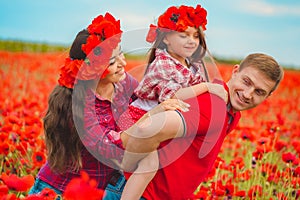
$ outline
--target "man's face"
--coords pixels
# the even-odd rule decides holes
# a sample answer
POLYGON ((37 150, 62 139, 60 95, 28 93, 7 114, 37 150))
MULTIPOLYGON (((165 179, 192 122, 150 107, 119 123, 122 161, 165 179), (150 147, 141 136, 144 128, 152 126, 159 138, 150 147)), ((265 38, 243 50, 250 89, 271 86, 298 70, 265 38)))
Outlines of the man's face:
POLYGON ((233 70, 231 79, 228 83, 229 90, 230 100, 233 110, 238 111, 246 110, 255 107, 261 103, 269 96, 271 91, 275 85, 275 82, 269 79, 261 72, 257 69, 253 67, 248 67, 244 68, 239 72, 239 65, 236 65, 233 70))

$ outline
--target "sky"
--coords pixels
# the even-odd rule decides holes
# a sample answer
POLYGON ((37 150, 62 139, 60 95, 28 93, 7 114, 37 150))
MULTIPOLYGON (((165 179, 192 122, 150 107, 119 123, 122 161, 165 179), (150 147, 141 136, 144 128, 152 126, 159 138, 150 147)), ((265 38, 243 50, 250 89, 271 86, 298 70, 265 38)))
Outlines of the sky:
POLYGON ((21 40, 32 42, 42 42, 52 44, 57 44, 70 45, 78 32, 87 27, 95 17, 109 11, 112 15, 121 20, 121 26, 125 36, 122 41, 126 41, 124 45, 126 49, 138 48, 147 45, 144 41, 145 37, 141 32, 145 32, 151 23, 155 23, 158 16, 164 12, 170 6, 176 6, 183 5, 195 6, 199 4, 207 10, 207 29, 205 32, 207 44, 210 51, 215 57, 241 59, 251 53, 260 52, 268 54, 274 57, 281 65, 300 69, 300 0, 294 0, 187 0, 182 1, 176 0, 70 0, 0 0, 0 39, 21 40))

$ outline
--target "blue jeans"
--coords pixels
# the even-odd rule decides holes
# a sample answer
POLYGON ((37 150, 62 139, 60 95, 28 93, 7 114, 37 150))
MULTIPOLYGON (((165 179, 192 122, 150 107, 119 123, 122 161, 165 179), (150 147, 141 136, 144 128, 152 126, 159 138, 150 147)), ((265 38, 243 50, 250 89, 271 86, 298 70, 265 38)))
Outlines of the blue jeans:
MULTIPOLYGON (((105 191, 104 195, 103 200, 120 200, 122 192, 126 183, 126 180, 124 176, 122 175, 121 175, 115 185, 115 186, 111 184, 108 184, 105 190, 105 191)), ((141 197, 140 200, 146 200, 145 198, 141 197)))
MULTIPOLYGON (((38 178, 37 177, 33 186, 30 190, 28 194, 30 195, 31 194, 37 194, 43 190, 43 189, 48 188, 52 189, 53 190, 59 195, 63 194, 62 193, 61 191, 55 188, 47 183, 43 181, 38 178)), ((59 197, 56 199, 60 199, 59 197)))

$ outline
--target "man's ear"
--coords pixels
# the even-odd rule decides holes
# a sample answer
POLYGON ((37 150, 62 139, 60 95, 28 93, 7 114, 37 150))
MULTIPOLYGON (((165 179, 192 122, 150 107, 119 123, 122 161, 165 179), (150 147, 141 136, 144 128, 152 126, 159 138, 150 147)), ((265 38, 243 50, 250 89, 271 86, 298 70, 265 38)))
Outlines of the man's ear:
POLYGON ((268 94, 267 98, 271 96, 273 93, 272 91, 270 94, 269 92, 269 96, 268 94))
POLYGON ((238 72, 239 72, 240 65, 234 65, 232 72, 232 75, 238 72))

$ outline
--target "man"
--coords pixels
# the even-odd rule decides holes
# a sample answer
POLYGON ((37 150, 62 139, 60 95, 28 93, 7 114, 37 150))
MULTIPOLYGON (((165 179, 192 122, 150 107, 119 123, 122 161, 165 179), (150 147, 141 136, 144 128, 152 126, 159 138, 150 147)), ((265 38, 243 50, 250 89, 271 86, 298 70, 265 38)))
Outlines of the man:
MULTIPOLYGON (((272 57, 261 53, 257 53, 248 55, 239 65, 234 66, 230 80, 224 85, 229 95, 229 99, 227 104, 220 98, 215 95, 209 93, 205 93, 187 101, 191 106, 188 112, 167 111, 155 114, 152 117, 146 116, 135 126, 127 130, 125 134, 122 134, 124 147, 125 145, 128 152, 141 153, 145 153, 153 151, 158 147, 159 159, 160 168, 144 192, 143 197, 147 199, 187 199, 191 197, 198 186, 204 179, 212 167, 215 160, 219 152, 226 135, 235 128, 240 118, 240 111, 253 108, 260 104, 271 95, 278 86, 283 77, 283 70, 272 57)), ((131 157, 125 155, 125 160, 131 162, 137 158, 133 157, 131 161, 131 157)))

